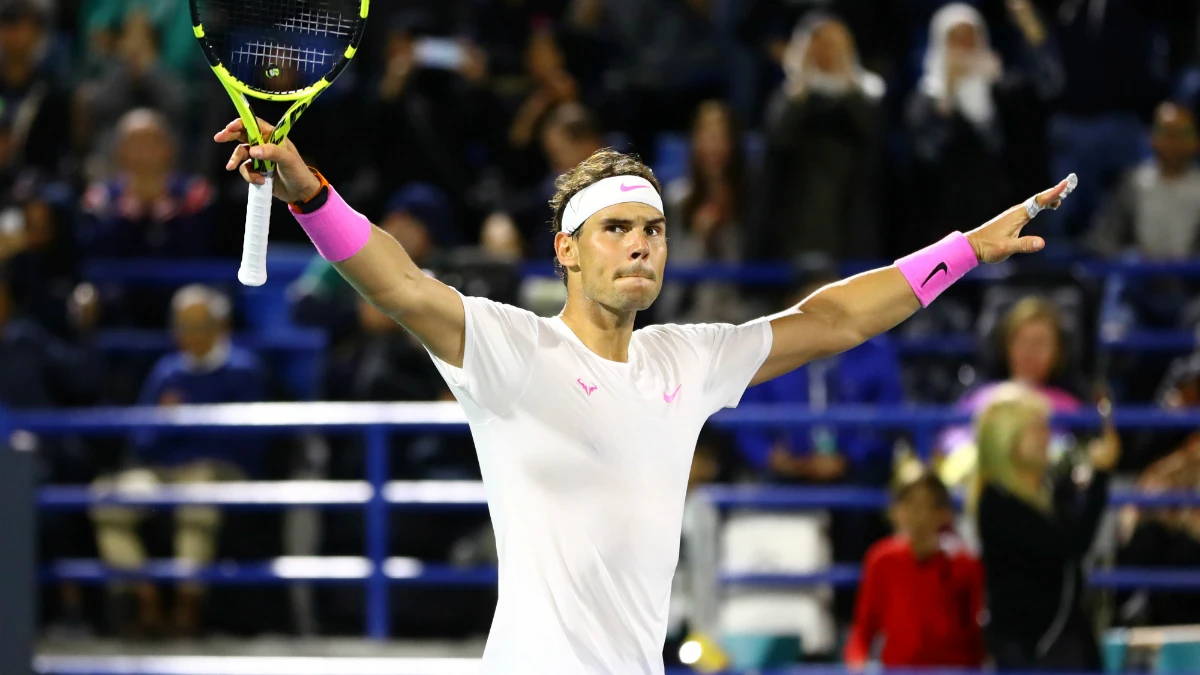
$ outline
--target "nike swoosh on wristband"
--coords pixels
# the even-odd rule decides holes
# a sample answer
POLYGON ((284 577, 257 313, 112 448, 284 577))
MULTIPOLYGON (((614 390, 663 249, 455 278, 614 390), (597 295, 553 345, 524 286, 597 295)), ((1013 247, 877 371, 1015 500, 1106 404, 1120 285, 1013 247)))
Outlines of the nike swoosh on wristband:
POLYGON ((947 264, 943 261, 938 264, 931 272, 924 282, 921 284, 922 288, 939 272, 943 272, 948 274, 948 268, 947 264))
POLYGON ((637 185, 629 186, 623 183, 620 186, 620 191, 625 192, 646 188, 649 186, 643 185, 637 185))

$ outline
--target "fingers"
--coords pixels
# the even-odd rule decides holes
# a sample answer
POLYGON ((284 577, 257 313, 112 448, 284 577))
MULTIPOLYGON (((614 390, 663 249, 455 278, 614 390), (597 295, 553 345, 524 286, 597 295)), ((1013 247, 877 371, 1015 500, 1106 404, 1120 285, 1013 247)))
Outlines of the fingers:
POLYGON ((1016 240, 1016 248, 1018 253, 1034 253, 1042 250, 1045 246, 1045 241, 1042 237, 1032 236, 1025 236, 1016 240))
MULTIPOLYGON (((223 143, 235 141, 241 143, 245 143, 249 142, 249 138, 242 120, 238 118, 229 123, 226 127, 214 135, 214 141, 223 143)), ((256 118, 258 123, 259 131, 262 137, 267 137, 274 131, 274 127, 260 118, 256 118)))
POLYGON ((226 170, 232 170, 246 161, 249 157, 249 145, 244 143, 243 144, 239 144, 232 154, 226 166, 226 170))
POLYGON ((240 165, 239 170, 240 175, 248 182, 257 185, 265 184, 266 178, 261 174, 253 170, 253 164, 252 160, 248 160, 240 165))
POLYGON ((1077 175, 1073 173, 1054 187, 1038 195, 1037 200, 1038 204, 1044 208, 1057 209, 1065 198, 1074 190, 1078 183, 1077 175))

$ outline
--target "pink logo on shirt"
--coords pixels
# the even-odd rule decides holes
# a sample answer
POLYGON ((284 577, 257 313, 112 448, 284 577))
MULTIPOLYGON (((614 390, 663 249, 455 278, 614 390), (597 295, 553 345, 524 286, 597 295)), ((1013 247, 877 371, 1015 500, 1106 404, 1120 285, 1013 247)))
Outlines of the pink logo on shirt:
POLYGON ((663 398, 666 403, 670 403, 673 402, 681 388, 681 385, 678 385, 674 391, 669 395, 665 393, 663 394, 663 398))
POLYGON ((577 381, 578 383, 583 389, 589 397, 597 388, 594 384, 590 385, 584 383, 580 377, 577 381))

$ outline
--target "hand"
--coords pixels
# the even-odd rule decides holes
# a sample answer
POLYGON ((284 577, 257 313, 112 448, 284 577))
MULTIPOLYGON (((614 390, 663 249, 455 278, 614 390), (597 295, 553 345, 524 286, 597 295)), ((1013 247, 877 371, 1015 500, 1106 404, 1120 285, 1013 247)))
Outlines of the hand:
POLYGON ((1010 16, 1017 25, 1027 42, 1036 47, 1041 45, 1046 39, 1047 35, 1045 28, 1030 0, 1007 0, 1006 6, 1010 16))
MULTIPOLYGON (((311 172, 290 140, 285 140, 279 145, 266 143, 251 147, 242 121, 238 118, 213 137, 218 143, 235 142, 239 143, 226 166, 227 171, 237 168, 247 182, 257 185, 265 184, 265 177, 251 169, 251 158, 275 162, 273 193, 276 198, 289 203, 306 201, 316 195, 321 186, 320 180, 311 172)), ((258 118, 259 131, 265 139, 274 131, 274 127, 258 118)))
POLYGON ((1121 446, 1119 435, 1112 427, 1106 429, 1101 437, 1092 441, 1089 445, 1088 450, 1094 470, 1106 472, 1112 471, 1119 460, 1121 452, 1121 446))
MULTIPOLYGON (((1010 208, 1000 215, 972 231, 966 235, 979 260, 985 263, 999 263, 1017 253, 1033 253, 1041 250, 1046 246, 1043 238, 1035 236, 1021 236, 1022 229, 1031 220, 1024 203, 1010 208)), ((1068 180, 1064 179, 1058 185, 1035 196, 1036 203, 1042 208, 1057 209, 1068 194, 1068 180)))

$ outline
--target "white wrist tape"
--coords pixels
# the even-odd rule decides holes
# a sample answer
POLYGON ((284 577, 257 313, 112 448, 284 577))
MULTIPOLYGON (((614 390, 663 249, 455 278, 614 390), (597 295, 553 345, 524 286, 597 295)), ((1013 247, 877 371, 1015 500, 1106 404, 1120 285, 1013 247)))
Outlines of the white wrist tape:
MULTIPOLYGON (((1030 219, 1034 218, 1043 210, 1048 208, 1053 209, 1057 209, 1058 205, 1052 205, 1042 206, 1038 205, 1036 195, 1031 197, 1024 202, 1024 206, 1030 219)), ((1061 203, 1074 190, 1078 183, 1078 179, 1075 173, 1071 173, 1067 178, 1068 185, 1057 202, 1061 203)))

